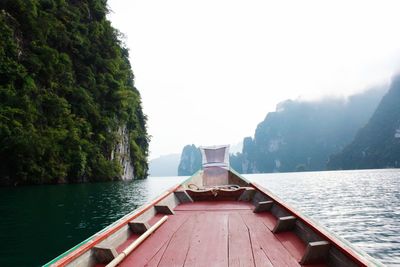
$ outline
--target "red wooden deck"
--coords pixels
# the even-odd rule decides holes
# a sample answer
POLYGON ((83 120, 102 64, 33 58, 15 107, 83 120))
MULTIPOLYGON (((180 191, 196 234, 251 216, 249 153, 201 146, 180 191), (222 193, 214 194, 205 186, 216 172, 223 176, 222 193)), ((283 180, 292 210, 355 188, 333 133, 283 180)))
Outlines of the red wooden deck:
MULTIPOLYGON (((175 215, 170 215, 167 221, 124 260, 119 266, 220 266, 300 266, 299 261, 305 250, 305 245, 293 232, 286 232, 278 234, 271 233, 276 221, 270 213, 263 213, 257 214, 253 213, 254 206, 249 203, 233 201, 217 201, 209 202, 204 201, 178 205, 175 209, 175 215)), ((120 252, 137 237, 133 236, 116 250, 120 252)), ((162 217, 157 215, 149 223, 153 224, 162 217)))

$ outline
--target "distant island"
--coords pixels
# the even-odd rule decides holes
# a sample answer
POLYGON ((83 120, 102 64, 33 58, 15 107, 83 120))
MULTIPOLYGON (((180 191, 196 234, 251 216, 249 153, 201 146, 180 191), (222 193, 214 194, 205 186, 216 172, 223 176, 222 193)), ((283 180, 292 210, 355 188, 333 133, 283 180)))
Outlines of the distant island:
MULTIPOLYGON (((301 171, 320 171, 330 169, 347 169, 398 167, 400 160, 400 155, 398 147, 400 138, 400 110, 399 78, 395 78, 388 92, 388 87, 373 88, 345 99, 341 98, 327 98, 316 101, 287 100, 277 105, 276 111, 268 113, 264 121, 257 126, 254 137, 244 137, 242 152, 231 154, 230 159, 232 168, 242 173, 292 172, 301 171), (354 150, 361 136, 369 136, 370 141, 364 144, 364 148, 373 142, 380 143, 380 154, 376 153, 375 162, 362 151, 354 150), (352 151, 364 159, 364 166, 348 159, 356 157, 350 156, 343 160, 339 160, 347 155, 352 151), (378 135, 378 127, 386 134, 378 135), (379 126, 369 126, 375 122, 380 122, 379 126), (391 156, 386 156, 391 152, 391 156)), ((180 164, 178 170, 178 175, 189 175, 200 168, 201 157, 195 145, 188 145, 183 149, 180 164)))
POLYGON ((7 185, 101 181, 140 178, 147 177, 147 161, 149 137, 146 128, 146 117, 142 112, 140 95, 134 84, 134 78, 129 61, 128 51, 121 41, 120 34, 105 17, 109 11, 105 1, 42 1, 26 0, 20 1, 6 0, 0 2, 0 156, 0 185, 7 185))

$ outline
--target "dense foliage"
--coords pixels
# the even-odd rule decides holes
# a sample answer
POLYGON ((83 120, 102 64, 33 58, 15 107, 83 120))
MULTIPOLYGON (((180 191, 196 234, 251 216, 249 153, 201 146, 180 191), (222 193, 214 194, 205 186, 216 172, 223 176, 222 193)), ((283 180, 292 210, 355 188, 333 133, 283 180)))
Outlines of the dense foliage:
POLYGON ((379 168, 400 167, 400 76, 393 79, 391 86, 388 92, 384 97, 373 115, 366 126, 359 130, 355 138, 341 153, 331 156, 328 165, 328 169, 372 169, 379 168))
POLYGON ((121 42, 119 32, 114 29, 106 18, 107 10, 106 0, 1 0, 0 6, 0 184, 51 183, 119 179, 123 170, 116 157, 111 161, 111 154, 118 141, 117 130, 121 127, 126 127, 129 133, 130 153, 136 177, 145 177, 147 173, 147 163, 148 137, 146 131, 146 118, 141 109, 140 95, 133 83, 133 75, 128 58, 128 52, 121 42))

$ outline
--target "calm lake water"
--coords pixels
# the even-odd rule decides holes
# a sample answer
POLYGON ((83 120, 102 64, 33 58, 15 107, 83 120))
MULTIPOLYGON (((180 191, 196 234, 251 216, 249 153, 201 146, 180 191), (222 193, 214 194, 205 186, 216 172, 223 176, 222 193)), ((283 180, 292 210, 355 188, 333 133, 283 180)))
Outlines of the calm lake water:
MULTIPOLYGON (((49 186, 38 186, 15 188, 0 188, 0 266, 40 266, 151 199, 183 179, 185 177, 170 177, 164 178, 152 177, 146 180, 126 182, 49 186)), ((259 183, 337 235, 345 239, 387 265, 400 266, 400 170, 379 170, 289 173, 243 175, 248 179, 259 183)))

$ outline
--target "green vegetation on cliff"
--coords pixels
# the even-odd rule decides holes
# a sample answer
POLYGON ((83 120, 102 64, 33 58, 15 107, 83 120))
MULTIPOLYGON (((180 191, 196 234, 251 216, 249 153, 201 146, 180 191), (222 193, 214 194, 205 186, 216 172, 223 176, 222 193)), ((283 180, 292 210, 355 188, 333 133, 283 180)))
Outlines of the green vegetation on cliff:
POLYGON ((330 157, 328 164, 328 169, 367 169, 400 167, 400 76, 396 76, 393 80, 389 90, 380 103, 367 125, 359 130, 354 140, 339 153, 330 157))
POLYGON ((135 176, 141 178, 147 175, 147 155, 149 138, 146 132, 146 116, 142 113, 140 95, 133 83, 133 75, 128 58, 128 52, 121 42, 119 34, 105 17, 108 11, 106 0, 1 0, 0 6, 0 184, 53 183, 121 179, 123 170, 121 159, 124 155, 118 155, 116 148, 122 139, 128 140, 131 161, 135 176))

